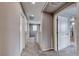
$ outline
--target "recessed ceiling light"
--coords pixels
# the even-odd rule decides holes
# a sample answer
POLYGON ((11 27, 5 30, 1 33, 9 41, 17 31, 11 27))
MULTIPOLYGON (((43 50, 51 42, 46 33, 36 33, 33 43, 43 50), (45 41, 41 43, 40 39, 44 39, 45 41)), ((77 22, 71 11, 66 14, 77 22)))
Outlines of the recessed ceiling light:
POLYGON ((35 4, 35 2, 32 2, 32 4, 35 4))

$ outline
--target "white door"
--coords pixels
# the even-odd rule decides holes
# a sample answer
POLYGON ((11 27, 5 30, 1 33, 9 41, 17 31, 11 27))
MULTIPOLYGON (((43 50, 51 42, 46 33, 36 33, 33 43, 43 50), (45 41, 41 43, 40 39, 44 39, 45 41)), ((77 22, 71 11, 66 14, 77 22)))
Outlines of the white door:
POLYGON ((65 17, 58 16, 58 50, 61 50, 69 46, 70 44, 70 34, 69 23, 67 22, 69 22, 67 18, 65 17))

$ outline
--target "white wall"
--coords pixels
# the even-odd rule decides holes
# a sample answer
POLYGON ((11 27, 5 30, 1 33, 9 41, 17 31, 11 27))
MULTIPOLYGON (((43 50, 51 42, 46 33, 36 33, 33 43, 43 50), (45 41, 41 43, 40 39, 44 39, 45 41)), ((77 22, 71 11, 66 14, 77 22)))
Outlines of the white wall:
POLYGON ((5 56, 9 55, 10 57, 10 55, 15 56, 13 55, 17 56, 15 55, 20 55, 20 42, 19 44, 20 40, 20 16, 19 18, 20 14, 20 7, 19 3, 0 3, 0 55, 7 55, 5 56))

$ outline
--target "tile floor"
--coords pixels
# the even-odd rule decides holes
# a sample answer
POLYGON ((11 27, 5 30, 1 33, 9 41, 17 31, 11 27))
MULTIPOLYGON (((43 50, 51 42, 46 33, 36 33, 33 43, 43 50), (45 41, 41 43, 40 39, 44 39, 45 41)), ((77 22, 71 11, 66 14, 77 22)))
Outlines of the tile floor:
POLYGON ((35 42, 30 42, 29 40, 28 44, 27 44, 25 49, 23 50, 22 55, 23 56, 75 56, 75 50, 73 45, 70 46, 58 52, 56 52, 52 50, 48 51, 44 51, 42 52, 39 47, 39 45, 35 42))

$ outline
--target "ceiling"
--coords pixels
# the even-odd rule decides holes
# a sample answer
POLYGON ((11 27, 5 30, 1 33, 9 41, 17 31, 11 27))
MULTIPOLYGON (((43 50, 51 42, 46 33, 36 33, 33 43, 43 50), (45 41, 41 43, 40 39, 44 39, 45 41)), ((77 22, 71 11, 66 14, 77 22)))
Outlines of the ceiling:
POLYGON ((45 2, 37 2, 34 4, 31 3, 33 2, 22 2, 22 5, 26 14, 29 19, 30 16, 34 16, 34 20, 38 20, 36 21, 40 20, 41 16, 41 11, 44 6, 45 2))
POLYGON ((23 8, 24 6, 25 11, 29 11, 28 12, 31 10, 36 11, 41 11, 45 3, 46 2, 37 2, 34 4, 31 3, 33 2, 22 2, 23 8))
MULTIPOLYGON (((62 10, 60 10, 62 11, 58 13, 58 15, 66 17, 71 18, 75 16, 77 10, 76 5, 74 2, 73 4, 69 6, 62 10)), ((52 13, 59 9, 59 8, 64 7, 62 6, 66 4, 66 2, 48 2, 43 10, 45 12, 52 13)))
MULTIPOLYGON (((35 20, 40 21, 41 17, 41 11, 42 11, 46 12, 51 13, 55 11, 65 4, 67 2, 37 2, 34 4, 33 4, 30 2, 22 2, 23 7, 26 14, 28 18, 30 18, 28 17, 33 15, 35 18, 35 20)), ((67 17, 71 17, 75 15, 76 11, 76 5, 74 4, 66 8, 62 11, 59 13, 58 14, 58 15, 67 17)))
POLYGON ((59 8, 67 2, 48 2, 45 7, 43 11, 46 12, 51 13, 58 9, 59 8))

